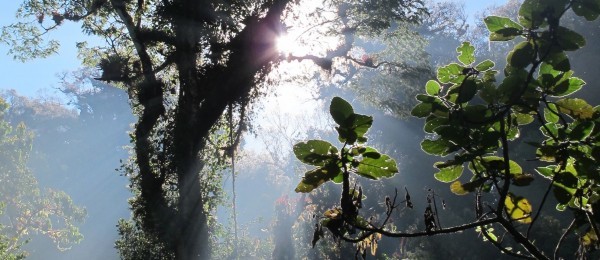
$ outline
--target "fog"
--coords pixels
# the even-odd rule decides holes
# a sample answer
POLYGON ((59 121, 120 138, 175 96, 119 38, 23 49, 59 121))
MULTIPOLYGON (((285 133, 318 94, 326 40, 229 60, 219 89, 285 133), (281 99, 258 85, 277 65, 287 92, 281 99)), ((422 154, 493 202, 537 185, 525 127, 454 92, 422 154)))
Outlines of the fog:
MULTIPOLYGON (((243 112, 224 113, 219 124, 208 139, 216 148, 201 154, 217 161, 206 160, 207 165, 216 164, 207 194, 210 198, 209 229, 212 259, 352 259, 356 254, 356 247, 327 234, 312 247, 316 226, 325 211, 339 204, 342 185, 328 182, 309 193, 298 193, 294 190, 306 172, 314 168, 296 159, 293 148, 296 143, 319 138, 342 148, 329 108, 332 98, 341 97, 349 102, 357 113, 373 116, 373 125, 367 134, 368 144, 396 160, 399 174, 380 180, 356 179, 366 194, 363 211, 374 215, 386 211, 386 198, 411 196, 414 208, 405 207, 395 212, 393 223, 398 230, 419 231, 426 229, 422 214, 433 199, 437 205, 438 223, 443 227, 459 225, 475 218, 475 196, 461 197, 452 193, 447 184, 435 180, 433 163, 448 159, 425 154, 421 148, 421 140, 432 135, 423 132, 424 121, 410 116, 410 111, 417 103, 415 96, 424 91, 426 82, 436 76, 436 67, 456 60, 456 46, 470 40, 477 49, 477 60, 492 59, 500 71, 506 64, 506 53, 512 49, 511 43, 489 43, 483 23, 467 21, 467 16, 477 17, 496 13, 510 16, 513 6, 500 6, 469 14, 460 5, 426 2, 433 14, 420 25, 395 24, 387 33, 360 37, 350 53, 353 58, 366 64, 387 61, 400 65, 393 67, 369 67, 350 61, 335 62, 327 69, 309 60, 300 61, 289 59, 270 71, 257 96, 243 112), (227 156, 228 149, 220 144, 232 144, 236 124, 243 132, 231 158, 227 156), (449 17, 457 19, 444 24, 438 21, 449 17)), ((80 68, 57 76, 56 92, 40 96, 26 96, 18 89, 3 89, 0 95, 8 105, 2 119, 15 130, 21 122, 31 134, 31 142, 15 149, 26 162, 15 167, 15 177, 0 175, 0 186, 5 185, 0 196, 6 208, 0 220, 4 228, 1 233, 15 236, 29 259, 120 259, 115 242, 121 238, 117 225, 120 219, 131 220, 133 215, 129 201, 139 193, 132 182, 136 177, 126 169, 135 159, 133 136, 137 109, 122 86, 95 79, 101 72, 96 68, 80 68), (31 220, 22 220, 26 228, 17 228, 15 223, 32 214, 31 220), (67 197, 52 194, 64 191, 67 197), (16 230, 23 231, 18 235, 10 234, 16 230), (30 202, 14 202, 13 198, 30 202)), ((371 258, 380 259, 458 259, 509 258, 471 229, 459 233, 413 238, 381 238, 378 248, 371 258)), ((587 40, 586 47, 569 56, 575 74, 590 85, 600 81, 598 70, 600 38, 598 21, 584 24, 576 22, 571 14, 565 23, 582 34, 587 40)), ((544 214, 536 228, 537 245, 545 249, 552 246, 569 223, 569 219, 559 214, 544 214)), ((534 205, 541 203, 547 185, 537 180, 531 186, 515 188, 534 205)), ((538 137, 537 124, 520 132, 523 138, 510 144, 520 154, 536 154, 525 142, 538 137)), ((292 56, 310 50, 323 54, 331 47, 326 38, 319 47, 304 45, 285 51, 292 56)), ((576 94, 596 106, 600 100, 599 89, 589 86, 576 94)), ((516 159, 529 172, 540 164, 528 156, 516 159)), ((300 23, 289 31, 297 39, 308 26, 300 23)), ((576 238, 571 238, 564 251, 576 251, 576 238)), ((551 197, 546 207, 553 208, 557 202, 551 197)), ((494 201, 495 197, 483 195, 484 200, 494 201)))

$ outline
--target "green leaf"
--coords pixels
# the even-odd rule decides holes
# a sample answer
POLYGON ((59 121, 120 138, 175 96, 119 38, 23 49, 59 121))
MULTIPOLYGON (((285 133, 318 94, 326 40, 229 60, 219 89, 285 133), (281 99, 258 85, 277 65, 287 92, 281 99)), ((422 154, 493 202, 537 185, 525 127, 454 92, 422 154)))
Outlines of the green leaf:
POLYGON ((529 114, 525 114, 516 112, 514 114, 516 121, 518 125, 526 125, 532 123, 534 120, 533 116, 529 114))
POLYGON ((516 45, 513 50, 509 53, 507 57, 507 61, 512 67, 519 68, 525 68, 533 62, 535 58, 535 53, 533 44, 529 41, 524 41, 516 45))
POLYGON ((350 126, 348 120, 347 120, 354 112, 352 107, 348 102, 343 99, 339 97, 334 97, 331 102, 330 107, 330 113, 332 117, 337 124, 341 126, 350 126))
POLYGON ((361 140, 372 125, 373 121, 373 117, 359 114, 354 114, 351 116, 352 122, 352 128, 357 137, 359 144, 365 142, 361 140))
POLYGON ((560 48, 566 51, 573 51, 578 49, 584 46, 586 42, 584 37, 578 33, 567 28, 559 26, 556 32, 557 39, 558 45, 559 43, 560 48))
POLYGON ((548 166, 544 167, 537 167, 535 170, 541 175, 546 178, 551 179, 553 178, 554 174, 555 167, 553 166, 548 166))
POLYGON ((570 70, 570 62, 567 56, 564 52, 551 52, 543 61, 551 65, 555 70, 560 71, 566 72, 570 70))
POLYGON ((556 101, 555 103, 559 111, 568 115, 575 119, 583 120, 587 119, 591 119, 594 113, 594 110, 592 106, 588 104, 585 100, 576 98, 567 98, 560 100, 556 101))
POLYGON ((354 143, 356 142, 363 143, 367 140, 364 136, 373 123, 373 117, 359 114, 351 114, 346 120, 343 126, 336 127, 339 136, 338 137, 341 142, 354 143))
POLYGON ((429 80, 426 84, 426 93, 433 96, 438 94, 440 90, 440 85, 437 81, 433 80, 429 80))
POLYGON ((432 103, 421 103, 417 105, 411 110, 411 115, 415 117, 421 118, 426 117, 430 115, 433 109, 433 107, 432 103))
POLYGON ((322 166, 326 164, 329 160, 336 158, 338 150, 331 144, 325 141, 319 140, 309 140, 309 141, 297 143, 293 148, 293 151, 296 157, 297 158, 304 163, 311 165, 318 166, 322 166))
POLYGON ((310 192, 326 182, 338 176, 342 172, 337 165, 333 164, 328 164, 328 165, 314 169, 305 173, 305 175, 300 182, 296 188, 295 192, 307 193, 310 192))
POLYGON ((398 169, 395 160, 388 156, 389 155, 381 154, 378 151, 371 147, 367 147, 365 153, 362 154, 362 159, 360 162, 356 172, 360 176, 376 180, 382 178, 387 178, 391 177, 398 172, 398 169))
POLYGON ((544 14, 543 13, 546 9, 546 4, 543 3, 544 0, 525 0, 521 5, 518 13, 518 17, 519 23, 525 27, 535 29, 539 27, 543 26, 547 24, 544 18, 544 14))
POLYGON ((508 213, 511 219, 516 220, 521 223, 527 224, 532 222, 531 214, 532 212, 532 207, 526 198, 515 195, 509 192, 505 199, 505 206, 508 213))
POLYGON ((555 104, 549 102, 548 107, 544 108, 544 116, 545 120, 551 123, 558 123, 559 119, 559 116, 555 113, 559 113, 559 111, 555 104))
POLYGON ((569 80, 562 80, 558 82, 558 84, 552 87, 550 93, 553 96, 559 97, 563 97, 571 94, 581 89, 586 83, 582 79, 575 77, 571 77, 567 79, 569 80))
POLYGON ((489 39, 492 41, 504 41, 511 40, 518 36, 522 33, 523 27, 519 24, 506 17, 493 16, 489 16, 484 19, 485 25, 491 33, 489 39))
MULTIPOLYGON (((504 174, 505 170, 504 160, 502 157, 496 156, 486 156, 479 160, 475 160, 475 168, 471 162, 469 165, 469 167, 474 173, 477 168, 480 172, 482 169, 491 170, 497 170, 504 174)), ((523 173, 522 169, 519 164, 512 160, 509 160, 509 170, 511 175, 517 175, 523 173)))
POLYGON ((433 155, 444 156, 448 154, 453 144, 443 139, 439 139, 435 140, 426 139, 421 142, 421 147, 423 151, 429 154, 433 155))
POLYGON ((454 63, 449 64, 449 65, 438 68, 437 73, 437 77, 440 83, 451 83, 460 84, 464 78, 465 76, 463 73, 464 67, 460 66, 461 65, 454 63))
POLYGON ((474 97, 477 92, 477 85, 474 80, 469 79, 465 79, 462 84, 458 88, 458 96, 455 102, 456 103, 464 103, 469 101, 474 97))
POLYGON ((429 117, 428 117, 425 123, 424 127, 424 131, 428 133, 433 133, 436 128, 446 124, 448 123, 448 119, 446 118, 441 118, 433 116, 429 117))
POLYGON ((572 5, 572 9, 576 15, 580 16, 585 17, 586 20, 591 21, 595 20, 600 14, 600 1, 596 0, 577 0, 579 1, 574 1, 572 5))
MULTIPOLYGON (((464 165, 452 165, 452 166, 441 168, 439 172, 435 173, 434 177, 439 181, 447 183, 452 182, 458 179, 462 174, 464 169, 464 165)), ((435 165, 443 164, 443 162, 437 162, 435 165)))
POLYGON ((457 57, 459 61, 463 63, 466 67, 467 66, 471 64, 475 61, 475 57, 474 54, 475 48, 468 42, 463 42, 461 46, 459 46, 456 50, 459 54, 457 57))
POLYGON ((590 121, 585 121, 576 125, 569 135, 570 140, 576 140, 581 141, 589 137, 593 130, 595 125, 594 122, 590 121))
POLYGON ((476 70, 481 72, 486 71, 494 67, 494 62, 488 59, 487 59, 476 65, 475 68, 476 70))

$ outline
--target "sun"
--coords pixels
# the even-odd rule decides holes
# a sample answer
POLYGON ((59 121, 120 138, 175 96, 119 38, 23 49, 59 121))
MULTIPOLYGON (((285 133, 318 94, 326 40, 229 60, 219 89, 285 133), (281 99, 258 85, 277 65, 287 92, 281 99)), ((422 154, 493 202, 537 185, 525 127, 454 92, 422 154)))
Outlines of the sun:
POLYGON ((299 42, 298 38, 288 34, 281 34, 276 40, 276 47, 279 52, 283 54, 288 55, 300 56, 308 54, 309 50, 308 46, 304 46, 299 42))

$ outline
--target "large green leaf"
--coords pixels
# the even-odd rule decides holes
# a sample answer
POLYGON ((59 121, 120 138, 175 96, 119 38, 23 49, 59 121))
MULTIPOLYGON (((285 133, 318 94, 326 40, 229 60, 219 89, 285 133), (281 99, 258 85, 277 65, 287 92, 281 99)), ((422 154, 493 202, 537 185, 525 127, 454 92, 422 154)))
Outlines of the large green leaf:
MULTIPOLYGON (((464 169, 464 165, 453 165, 451 166, 450 166, 439 169, 440 171, 434 174, 434 176, 437 180, 442 182, 449 183, 457 180, 462 174, 464 169)), ((436 165, 443 164, 443 162, 439 162, 435 164, 434 163, 434 167, 436 165)))
MULTIPOLYGON (((554 69, 560 71, 566 72, 570 70, 571 69, 570 62, 567 56, 564 52, 560 51, 562 52, 552 52, 546 57, 545 58, 544 62, 551 64, 554 69)), ((539 54, 542 55, 542 53, 539 54)))
POLYGON ((343 126, 336 127, 339 136, 339 140, 342 142, 353 143, 358 141, 360 143, 364 142, 367 139, 364 136, 373 123, 373 117, 359 114, 351 114, 346 120, 343 126))
POLYGON ((421 118, 426 117, 430 115, 433 109, 433 104, 431 103, 421 103, 417 105, 411 110, 411 114, 412 116, 421 118))
POLYGON ((567 28, 559 26, 556 32, 558 44, 559 44, 560 48, 566 51, 573 51, 578 49, 584 46, 586 42, 584 37, 578 33, 567 28))
POLYGON ((549 92, 552 96, 563 97, 571 94, 581 89, 586 83, 582 79, 575 77, 570 77, 570 78, 563 80, 558 81, 557 84, 551 87, 549 92))
POLYGON ((488 59, 489 60, 485 60, 476 65, 475 68, 476 70, 481 72, 486 71, 494 67, 494 62, 488 59))
POLYGON ((437 77, 440 83, 451 83, 460 84, 464 78, 465 76, 463 73, 464 67, 463 67, 456 63, 452 63, 448 65, 438 68, 437 73, 437 77))
POLYGON ((583 120, 592 118, 594 111, 593 107, 586 102, 585 100, 576 98, 568 98, 556 101, 555 103, 559 111, 563 113, 567 114, 573 118, 583 120))
POLYGON ((474 80, 469 79, 465 79, 462 84, 458 87, 458 95, 456 100, 455 103, 464 103, 469 101, 474 97, 477 92, 477 85, 474 80))
POLYGON ((426 139, 421 142, 421 146, 422 150, 429 154, 433 155, 444 156, 448 154, 454 145, 448 141, 447 141, 443 139, 439 139, 435 140, 426 139))
POLYGON ((333 164, 327 164, 327 165, 312 170, 305 173, 305 175, 300 182, 296 188, 294 192, 299 192, 306 193, 310 192, 326 182, 335 178, 339 175, 341 175, 341 171, 337 165, 333 164))
POLYGON ((425 123, 424 127, 424 131, 428 133, 433 133, 433 132, 436 128, 440 126, 445 125, 448 123, 448 119, 447 118, 443 118, 432 116, 430 117, 428 117, 425 123))
POLYGON ((471 64, 475 61, 475 57, 474 54, 475 48, 468 42, 463 42, 461 46, 459 46, 456 50, 459 54, 457 57, 460 62, 467 66, 471 64))
POLYGON ((575 140, 580 141, 585 139, 589 137, 593 130, 595 125, 594 122, 590 121, 585 121, 576 125, 573 129, 569 135, 570 140, 575 140))
POLYGON ((319 140, 309 140, 309 141, 297 143, 293 148, 294 153, 297 158, 304 163, 311 165, 319 166, 323 166, 330 160, 336 157, 338 150, 331 144, 325 141, 319 140))
POLYGON ((426 93, 433 96, 438 94, 440 91, 440 85, 437 81, 433 80, 429 80, 426 84, 426 93))
POLYGON ((352 120, 352 128, 353 130, 356 134, 359 139, 363 137, 370 128, 372 125, 373 121, 373 117, 359 114, 355 114, 351 116, 352 120))
POLYGON ((332 117, 337 124, 341 126, 350 126, 348 120, 348 119, 354 112, 352 107, 348 102, 343 99, 339 97, 334 97, 331 102, 330 107, 330 113, 332 117))
POLYGON ((362 155, 362 159, 359 164, 356 173, 361 176, 371 179, 378 179, 386 177, 386 178, 391 177, 398 172, 398 169, 395 160, 388 156, 384 154, 380 154, 377 150, 371 147, 366 147, 366 151, 362 155))
POLYGON ((519 23, 525 27, 530 28, 534 28, 534 29, 547 24, 544 18, 544 12, 546 8, 545 0, 525 0, 521 5, 518 13, 518 17, 519 23))
POLYGON ((525 68, 533 62, 535 58, 535 53, 533 44, 529 41, 524 41, 516 45, 513 50, 509 53, 507 57, 507 61, 512 67, 519 68, 525 68))
POLYGON ((490 41, 504 41, 511 40, 518 36, 522 33, 523 27, 519 24, 505 17, 493 16, 489 16, 484 19, 486 26, 490 32, 490 41))

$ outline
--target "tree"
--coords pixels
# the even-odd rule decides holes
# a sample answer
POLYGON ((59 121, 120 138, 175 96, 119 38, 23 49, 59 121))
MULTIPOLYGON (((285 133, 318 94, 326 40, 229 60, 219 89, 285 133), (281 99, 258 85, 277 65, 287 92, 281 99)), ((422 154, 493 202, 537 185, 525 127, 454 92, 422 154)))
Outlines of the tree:
POLYGON ((585 45, 585 38, 576 32, 563 26, 560 20, 568 10, 590 22, 600 16, 600 1, 551 1, 527 0, 520 6, 518 21, 498 16, 489 16, 484 20, 492 41, 507 41, 520 37, 521 39, 506 56, 507 64, 500 82, 496 83, 497 71, 493 70, 494 62, 487 60, 476 63, 473 46, 466 41, 457 48, 459 62, 437 68, 437 80, 431 80, 425 85, 426 94, 416 95, 420 102, 411 112, 414 117, 426 118, 424 131, 432 135, 421 143, 422 149, 429 154, 440 156, 455 155, 452 159, 435 163, 436 179, 450 184, 450 190, 457 195, 472 194, 475 198, 475 220, 466 224, 445 228, 441 226, 435 191, 431 191, 424 214, 424 231, 400 232, 394 230, 392 212, 401 208, 413 208, 413 203, 407 189, 403 200, 398 198, 398 191, 393 196, 385 198, 384 211, 371 217, 359 214, 362 204, 362 194, 359 183, 350 184, 351 173, 373 179, 392 176, 396 171, 395 163, 385 155, 363 146, 365 132, 372 125, 369 117, 356 114, 348 103, 338 98, 331 100, 330 113, 338 125, 336 129, 343 146, 339 149, 325 141, 311 140, 296 144, 293 148, 298 160, 318 167, 307 172, 297 188, 297 192, 309 192, 326 182, 331 181, 343 184, 340 205, 324 212, 316 229, 314 241, 320 238, 325 226, 337 238, 357 244, 357 253, 365 255, 367 249, 377 245, 378 234, 391 237, 415 237, 451 233, 473 228, 502 252, 514 257, 546 259, 552 254, 556 258, 565 254, 561 250, 566 240, 570 240, 578 245, 576 252, 571 252, 578 258, 584 258, 600 246, 598 224, 599 159, 598 155, 600 130, 596 127, 600 119, 598 107, 594 108, 583 99, 568 97, 582 88, 585 82, 574 75, 565 51, 575 51, 585 45), (531 199, 519 194, 525 192, 518 187, 528 186, 535 178, 516 161, 518 151, 511 148, 524 126, 537 121, 541 135, 529 144, 533 146, 532 157, 538 161, 535 170, 548 188, 538 195, 539 204, 534 207, 531 199), (544 205, 554 200, 548 196, 552 190, 558 212, 568 210, 570 214, 559 214, 564 218, 570 218, 570 223, 550 250, 535 241, 532 231, 543 215, 544 205), (466 167, 471 176, 462 177, 466 167))
MULTIPOLYGON (((227 107, 238 104, 239 112, 258 91, 256 87, 273 66, 284 59, 275 48, 275 38, 286 30, 281 18, 286 11, 301 7, 307 3, 284 0, 262 1, 199 1, 185 0, 163 1, 135 1, 114 0, 70 1, 60 0, 48 1, 26 0, 17 16, 23 18, 34 17, 39 24, 17 23, 4 28, 5 41, 10 43, 17 58, 41 57, 52 53, 56 46, 55 42, 44 45, 41 35, 67 21, 81 21, 84 32, 99 36, 108 42, 108 46, 88 49, 84 61, 91 65, 98 62, 102 72, 101 80, 117 82, 127 89, 134 109, 139 119, 132 134, 134 149, 133 185, 138 192, 132 203, 134 218, 142 230, 160 241, 168 252, 173 252, 176 258, 183 259, 208 256, 208 202, 202 191, 207 183, 201 181, 199 174, 204 164, 198 157, 205 147, 207 138, 227 107), (23 45, 15 44, 17 39, 27 39, 23 45)), ((330 69, 334 58, 346 56, 352 47, 355 33, 386 30, 392 20, 416 21, 425 13, 419 1, 386 1, 374 3, 361 1, 352 2, 328 1, 324 6, 333 10, 333 17, 322 16, 330 26, 330 31, 338 35, 340 46, 321 57, 311 55, 287 58, 291 60, 311 60, 326 70, 330 69)), ((79 47, 86 49, 86 43, 80 43, 79 47)))
POLYGON ((74 244, 78 243, 83 237, 78 228, 78 223, 82 222, 86 215, 85 209, 74 204, 70 197, 64 191, 52 189, 42 189, 36 178, 27 165, 30 155, 33 135, 22 122, 13 128, 4 118, 8 105, 2 98, 0 100, 0 200, 4 214, 2 229, 2 244, 7 246, 2 249, 3 256, 19 258, 27 253, 19 251, 19 247, 24 244, 35 234, 41 234, 51 239, 59 250, 67 250, 74 244))

